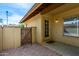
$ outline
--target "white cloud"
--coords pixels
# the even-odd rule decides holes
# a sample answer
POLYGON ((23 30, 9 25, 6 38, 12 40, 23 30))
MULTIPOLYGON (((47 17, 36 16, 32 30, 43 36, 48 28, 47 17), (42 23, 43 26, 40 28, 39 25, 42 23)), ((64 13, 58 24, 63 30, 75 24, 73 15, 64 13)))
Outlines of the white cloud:
POLYGON ((23 16, 17 15, 13 15, 8 18, 10 24, 14 24, 12 23, 16 24, 21 20, 23 16))
POLYGON ((28 7, 28 4, 25 4, 21 3, 19 4, 20 3, 14 5, 17 7, 24 8, 28 7))
POLYGON ((15 3, 11 4, 4 4, 5 6, 4 7, 8 6, 6 7, 8 8, 5 8, 1 7, 0 14, 0 19, 1 17, 4 21, 3 22, 5 25, 7 21, 5 20, 7 20, 6 15, 6 11, 8 11, 9 17, 8 15, 8 20, 9 24, 17 24, 22 18, 31 8, 34 4, 35 3, 15 3))
MULTIPOLYGON (((20 20, 21 20, 23 16, 22 16, 15 14, 13 15, 9 17, 8 16, 8 24, 18 24, 20 20)), ((5 21, 4 19, 4 24, 7 24, 7 18, 5 21)))
MULTIPOLYGON (((15 20, 17 18, 19 19, 20 18, 19 14, 18 16, 17 13, 13 10, 8 9, 8 12, 11 13, 12 13, 12 15, 7 17, 9 17, 9 19, 13 19, 13 16, 15 20), (15 17, 16 17, 16 18, 15 18, 15 17)), ((6 19, 7 19, 6 15, 6 11, 3 10, 1 14, 0 12, 0 19, 3 19, 4 23, 6 23, 6 19)), ((22 16, 21 15, 21 17, 22 17, 22 16)), ((11 20, 9 20, 9 21, 10 21, 11 20)), ((19 21, 20 21, 21 20, 19 20, 19 21)))
POLYGON ((3 8, 6 9, 7 11, 7 8, 17 8, 15 9, 19 8, 22 9, 22 8, 26 9, 31 7, 36 3, 2 3, 1 5, 0 3, 0 8, 1 6, 0 11, 2 7, 3 8), (6 8, 4 8, 4 7, 5 7, 6 8))
POLYGON ((31 8, 35 3, 14 3, 16 4, 12 4, 14 8, 16 8, 27 9, 31 8))

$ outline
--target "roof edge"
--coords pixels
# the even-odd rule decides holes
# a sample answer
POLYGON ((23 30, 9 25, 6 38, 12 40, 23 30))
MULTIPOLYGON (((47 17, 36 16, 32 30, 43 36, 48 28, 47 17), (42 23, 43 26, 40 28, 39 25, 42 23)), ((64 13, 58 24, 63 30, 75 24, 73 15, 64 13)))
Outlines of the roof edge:
POLYGON ((25 19, 37 9, 39 8, 37 7, 39 7, 44 3, 35 3, 32 7, 24 16, 19 23, 21 23, 25 21, 25 19))

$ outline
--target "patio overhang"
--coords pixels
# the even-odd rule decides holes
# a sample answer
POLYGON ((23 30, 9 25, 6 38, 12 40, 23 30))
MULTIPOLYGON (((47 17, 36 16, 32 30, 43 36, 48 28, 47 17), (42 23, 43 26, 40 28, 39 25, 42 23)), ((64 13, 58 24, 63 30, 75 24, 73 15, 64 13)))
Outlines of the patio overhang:
POLYGON ((22 23, 26 21, 40 12, 44 14, 44 13, 48 13, 47 12, 56 8, 62 5, 63 5, 63 3, 59 4, 60 3, 38 3, 34 4, 34 5, 25 16, 21 19, 20 23, 22 23), (51 9, 51 7, 52 7, 52 8, 51 9))

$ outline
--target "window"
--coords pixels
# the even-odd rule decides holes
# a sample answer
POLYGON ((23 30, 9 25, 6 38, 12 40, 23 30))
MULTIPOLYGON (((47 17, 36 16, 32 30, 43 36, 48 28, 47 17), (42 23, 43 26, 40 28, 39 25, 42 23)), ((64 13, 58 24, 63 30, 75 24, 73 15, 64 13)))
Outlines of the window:
POLYGON ((45 20, 45 37, 49 37, 49 21, 47 20, 45 20))
POLYGON ((68 18, 64 19, 64 35, 73 36, 77 36, 78 38, 79 34, 79 17, 70 17, 72 18, 68 18))

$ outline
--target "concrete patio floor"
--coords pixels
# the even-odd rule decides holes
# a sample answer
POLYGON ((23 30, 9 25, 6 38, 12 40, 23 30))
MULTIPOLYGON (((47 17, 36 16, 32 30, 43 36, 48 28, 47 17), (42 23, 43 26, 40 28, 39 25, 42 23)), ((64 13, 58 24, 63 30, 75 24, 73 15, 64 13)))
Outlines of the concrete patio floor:
POLYGON ((65 56, 79 56, 79 47, 77 47, 65 44, 59 42, 55 42, 53 43, 47 43, 43 46, 39 45, 40 44, 36 44, 30 45, 32 44, 27 44, 21 47, 13 49, 8 49, 1 52, 0 51, 0 56, 62 56, 60 55, 65 56))
POLYGON ((47 43, 44 45, 53 51, 55 51, 60 54, 64 56, 79 56, 79 47, 77 47, 69 45, 63 43, 57 42, 53 42, 55 43, 47 43))
POLYGON ((19 48, 13 49, 9 49, 5 50, 0 53, 1 56, 60 56, 60 54, 56 53, 56 52, 51 50, 46 47, 42 46, 38 44, 32 44, 34 45, 27 44, 19 48))

